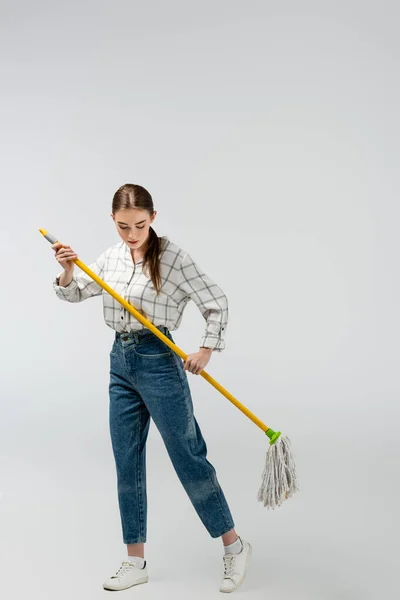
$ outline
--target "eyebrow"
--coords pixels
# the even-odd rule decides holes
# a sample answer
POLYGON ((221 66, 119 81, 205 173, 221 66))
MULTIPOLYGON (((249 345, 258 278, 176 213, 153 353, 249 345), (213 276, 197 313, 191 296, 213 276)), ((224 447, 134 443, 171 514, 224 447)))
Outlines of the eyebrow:
MULTIPOLYGON (((145 219, 141 221, 134 224, 137 225, 143 223, 147 220, 145 219)), ((117 221, 118 224, 130 225, 128 223, 117 221)))

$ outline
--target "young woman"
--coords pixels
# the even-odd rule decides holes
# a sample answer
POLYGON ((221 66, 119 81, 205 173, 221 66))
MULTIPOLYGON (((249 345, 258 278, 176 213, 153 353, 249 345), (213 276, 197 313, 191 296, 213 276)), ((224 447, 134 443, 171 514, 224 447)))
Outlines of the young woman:
POLYGON ((77 302, 102 294, 104 322, 116 332, 110 356, 109 411, 110 432, 117 474, 117 486, 123 541, 127 546, 127 554, 117 572, 103 584, 104 589, 121 590, 148 581, 147 565, 143 557, 147 531, 146 460, 146 442, 151 417, 159 430, 174 468, 198 515, 212 538, 221 537, 224 547, 224 573, 220 588, 221 592, 231 592, 238 588, 244 579, 251 552, 251 545, 236 534, 231 513, 213 467, 207 459, 207 447, 194 414, 192 400, 186 371, 197 375, 206 367, 213 351, 223 351, 228 315, 227 298, 219 287, 201 270, 188 253, 169 240, 167 236, 159 237, 151 226, 156 216, 151 195, 142 185, 126 184, 118 189, 113 198, 111 215, 122 241, 106 249, 90 267, 94 272, 138 310, 173 342, 171 332, 179 327, 186 304, 192 298, 207 322, 198 352, 189 355, 185 362, 83 271, 74 275, 74 259, 79 257, 68 245, 54 244, 55 257, 64 270, 53 282, 54 291, 61 300, 77 302))

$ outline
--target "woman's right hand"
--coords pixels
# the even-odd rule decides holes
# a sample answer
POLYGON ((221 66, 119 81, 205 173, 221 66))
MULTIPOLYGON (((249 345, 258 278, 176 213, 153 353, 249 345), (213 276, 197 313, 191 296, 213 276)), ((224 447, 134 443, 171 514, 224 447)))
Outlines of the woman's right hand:
POLYGON ((73 260, 78 258, 77 254, 71 249, 69 245, 62 244, 58 242, 52 245, 52 249, 55 250, 55 258, 64 269, 68 273, 72 273, 74 269, 74 264, 73 260))

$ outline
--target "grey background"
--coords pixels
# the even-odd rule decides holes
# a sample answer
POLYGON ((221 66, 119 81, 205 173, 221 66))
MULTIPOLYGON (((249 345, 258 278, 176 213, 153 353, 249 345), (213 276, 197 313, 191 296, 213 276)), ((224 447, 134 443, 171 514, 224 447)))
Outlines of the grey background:
MULTIPOLYGON (((141 183, 152 193, 158 214, 154 228, 187 250, 228 295, 230 314, 224 353, 214 353, 206 370, 272 428, 281 430, 292 439, 302 491, 277 511, 266 511, 256 500, 268 442, 261 431, 202 378, 189 374, 196 414, 240 533, 254 545, 254 559, 239 594, 247 597, 310 600, 373 598, 396 593, 398 560, 399 384, 398 174, 399 142, 399 8, 396 2, 176 2, 1 2, 1 136, 2 376, 0 434, 0 553, 3 595, 8 598, 101 598, 103 581, 115 571, 126 552, 121 536, 114 465, 108 430, 108 368, 113 332, 103 324, 100 298, 73 305, 57 300, 50 283, 60 267, 37 228, 43 227, 74 248, 87 265, 119 238, 109 215, 114 191, 125 182, 141 183)), ((178 481, 154 423, 148 441, 149 530, 146 554, 151 582, 125 592, 143 598, 217 598, 222 566, 222 543, 209 537, 178 481)), ((186 353, 196 352, 205 322, 192 302, 174 339, 186 353)))

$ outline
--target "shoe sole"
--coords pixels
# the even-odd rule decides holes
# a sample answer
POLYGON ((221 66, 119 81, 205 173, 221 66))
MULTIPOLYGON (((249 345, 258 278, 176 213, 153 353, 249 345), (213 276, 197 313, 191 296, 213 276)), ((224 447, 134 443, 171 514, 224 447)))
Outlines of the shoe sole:
POLYGON ((102 588, 108 591, 120 591, 126 589, 128 589, 137 585, 143 584, 148 582, 148 578, 144 578, 146 579, 139 580, 128 586, 116 587, 115 588, 107 587, 104 583, 102 588))
POLYGON ((250 543, 249 544, 249 548, 248 553, 246 559, 245 567, 245 571, 243 577, 242 577, 234 588, 228 590, 222 589, 220 587, 220 592, 225 593, 230 593, 236 591, 241 585, 244 581, 246 577, 247 568, 249 563, 252 556, 252 547, 250 543))

